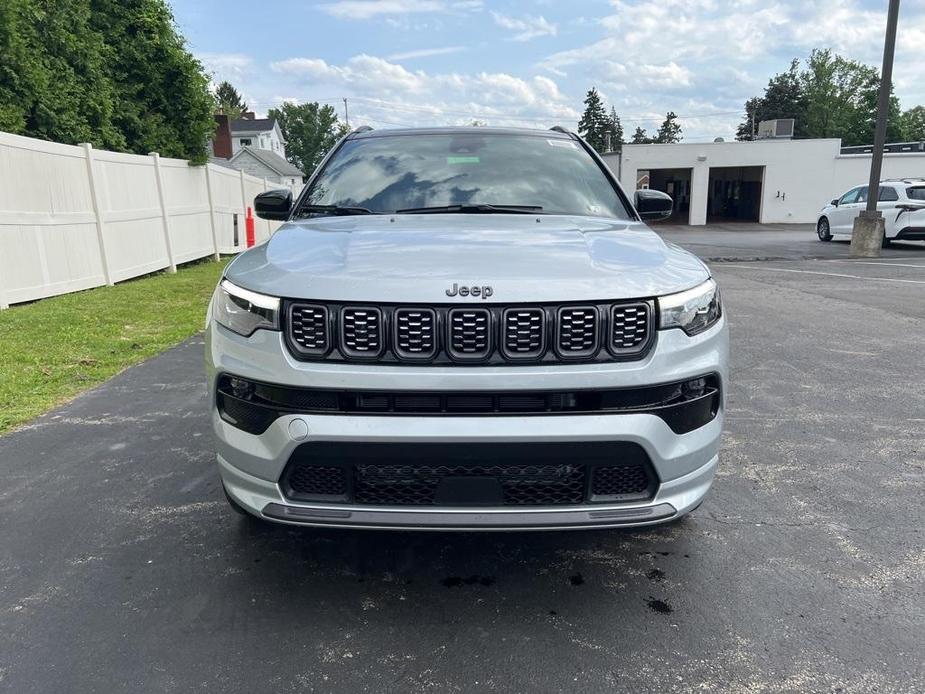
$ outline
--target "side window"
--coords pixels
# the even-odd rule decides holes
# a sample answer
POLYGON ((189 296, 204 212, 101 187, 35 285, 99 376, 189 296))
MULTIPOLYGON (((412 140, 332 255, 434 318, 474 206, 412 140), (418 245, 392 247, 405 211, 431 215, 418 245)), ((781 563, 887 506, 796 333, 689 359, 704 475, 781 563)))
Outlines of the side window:
POLYGON ((839 201, 839 205, 849 204, 854 203, 858 201, 858 196, 862 188, 858 187, 849 191, 842 196, 839 201))
POLYGON ((861 203, 866 203, 868 198, 868 187, 864 187, 860 188, 856 202, 861 203))
POLYGON ((879 201, 898 201, 899 197, 895 189, 891 187, 882 186, 879 190, 879 201))
POLYGON ((911 187, 906 189, 907 197, 911 200, 925 201, 925 187, 911 187))

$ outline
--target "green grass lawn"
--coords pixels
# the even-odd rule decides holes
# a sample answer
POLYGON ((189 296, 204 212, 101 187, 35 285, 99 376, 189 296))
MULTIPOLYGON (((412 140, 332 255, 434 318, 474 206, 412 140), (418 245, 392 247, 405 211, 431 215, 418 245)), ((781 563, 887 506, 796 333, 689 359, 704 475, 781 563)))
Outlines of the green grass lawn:
POLYGON ((126 368, 179 343, 203 329, 207 303, 227 261, 202 261, 181 266, 176 274, 160 273, 106 287, 50 298, 0 311, 0 433, 7 431, 115 375, 126 368))

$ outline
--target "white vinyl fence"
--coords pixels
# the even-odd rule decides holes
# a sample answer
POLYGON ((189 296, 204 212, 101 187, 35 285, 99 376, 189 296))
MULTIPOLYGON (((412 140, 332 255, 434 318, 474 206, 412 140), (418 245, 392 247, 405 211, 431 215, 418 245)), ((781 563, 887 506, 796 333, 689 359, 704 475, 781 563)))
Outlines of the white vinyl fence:
MULTIPOLYGON (((245 247, 245 211, 258 193, 282 186, 218 165, 191 166, 184 160, 94 150, 90 145, 63 145, 0 132, 0 309, 16 303, 113 283, 162 269, 174 272, 177 264, 200 258, 240 252, 245 247)), ((256 218, 256 242, 267 240, 279 224, 256 218)))

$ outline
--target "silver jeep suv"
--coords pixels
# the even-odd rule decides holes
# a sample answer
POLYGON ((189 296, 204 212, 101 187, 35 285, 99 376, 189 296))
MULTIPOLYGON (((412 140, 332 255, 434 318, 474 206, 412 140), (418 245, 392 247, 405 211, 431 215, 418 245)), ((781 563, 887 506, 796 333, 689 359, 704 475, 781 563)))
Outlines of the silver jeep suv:
POLYGON ((294 203, 288 190, 259 195, 254 206, 261 217, 286 221, 269 241, 238 256, 228 267, 210 305, 206 353, 219 467, 227 498, 235 509, 269 520, 300 525, 375 528, 486 530, 594 528, 653 524, 679 518, 701 504, 717 467, 727 377, 728 333, 718 290, 705 264, 681 249, 665 243, 641 221, 670 215, 672 200, 660 192, 636 191, 634 206, 601 159, 579 137, 559 128, 546 131, 480 128, 353 131, 327 156, 294 203))

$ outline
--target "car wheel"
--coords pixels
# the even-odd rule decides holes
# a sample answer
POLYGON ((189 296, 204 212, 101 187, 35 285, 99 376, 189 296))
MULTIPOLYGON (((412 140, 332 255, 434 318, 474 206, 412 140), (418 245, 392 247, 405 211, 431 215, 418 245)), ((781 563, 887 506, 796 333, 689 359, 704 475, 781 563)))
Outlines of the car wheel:
POLYGON ((828 219, 824 217, 817 222, 817 234, 820 241, 831 241, 833 237, 830 231, 830 227, 828 219))

